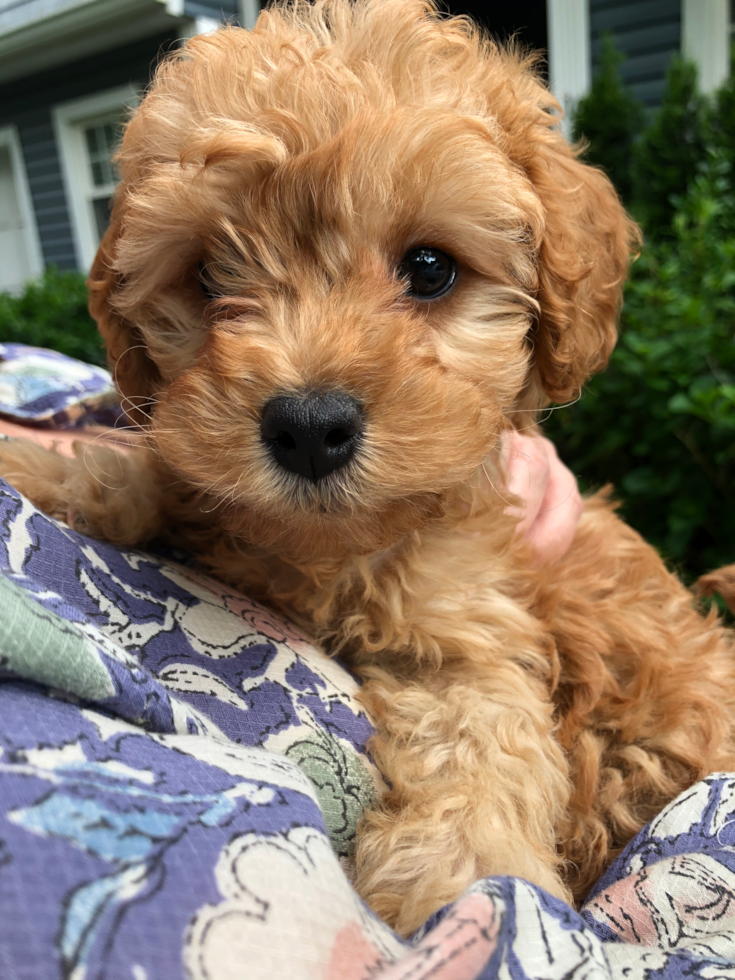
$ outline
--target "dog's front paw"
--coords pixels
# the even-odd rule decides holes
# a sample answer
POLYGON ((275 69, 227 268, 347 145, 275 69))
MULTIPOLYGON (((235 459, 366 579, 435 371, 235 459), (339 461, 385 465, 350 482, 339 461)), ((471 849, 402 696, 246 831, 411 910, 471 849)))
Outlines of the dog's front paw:
POLYGON ((68 487, 66 485, 71 461, 52 450, 46 449, 26 439, 6 437, 0 441, 0 477, 26 497, 38 508, 49 515, 62 521, 67 520, 71 504, 68 487))
POLYGON ((12 439, 0 443, 0 476, 17 489, 42 511, 81 533, 120 545, 133 545, 149 540, 157 535, 161 526, 161 492, 146 452, 119 453, 110 447, 74 445, 75 457, 68 457, 23 439, 12 439))

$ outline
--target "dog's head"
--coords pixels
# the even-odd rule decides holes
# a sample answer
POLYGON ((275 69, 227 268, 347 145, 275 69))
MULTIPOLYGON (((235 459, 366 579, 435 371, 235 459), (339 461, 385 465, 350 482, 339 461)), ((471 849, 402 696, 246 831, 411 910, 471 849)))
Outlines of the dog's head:
POLYGON ((162 67, 126 132, 120 156, 122 178, 111 221, 91 274, 91 309, 107 342, 111 366, 131 413, 147 423, 160 453, 188 482, 222 500, 227 524, 256 543, 310 560, 331 553, 375 551, 441 513, 448 496, 474 474, 507 426, 529 423, 540 404, 572 398, 590 373, 604 366, 612 348, 621 289, 635 232, 606 176, 578 161, 558 130, 557 104, 534 75, 533 59, 493 45, 464 20, 444 19, 424 0, 299 0, 263 13, 254 32, 230 29, 192 40, 162 67))

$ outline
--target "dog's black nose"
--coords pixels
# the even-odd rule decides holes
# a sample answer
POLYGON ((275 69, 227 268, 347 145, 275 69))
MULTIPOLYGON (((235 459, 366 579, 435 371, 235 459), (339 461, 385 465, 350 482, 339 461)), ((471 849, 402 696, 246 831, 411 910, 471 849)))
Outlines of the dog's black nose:
POLYGON ((290 396, 278 396, 267 403, 262 411, 261 434, 273 458, 280 466, 315 482, 347 464, 354 454, 363 431, 363 414, 360 404, 352 397, 344 393, 330 392, 302 397, 290 396))

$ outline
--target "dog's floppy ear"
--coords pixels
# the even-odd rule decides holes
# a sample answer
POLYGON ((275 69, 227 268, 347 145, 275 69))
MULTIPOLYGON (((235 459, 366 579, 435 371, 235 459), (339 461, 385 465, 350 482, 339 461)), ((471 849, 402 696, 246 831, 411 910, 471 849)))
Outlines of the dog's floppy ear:
POLYGON ((627 214, 608 177, 601 171, 579 161, 578 154, 552 124, 553 119, 546 108, 536 126, 523 166, 541 200, 545 213, 545 225, 542 231, 538 259, 538 319, 529 338, 533 348, 532 367, 526 397, 530 403, 563 402, 576 398, 588 377, 605 366, 615 344, 622 293, 632 252, 639 244, 639 230, 627 214))
POLYGON ((154 395, 161 382, 160 372, 149 356, 144 339, 136 327, 114 310, 112 302, 121 285, 120 276, 114 269, 114 258, 115 244, 120 234, 121 220, 115 208, 108 228, 100 244, 87 281, 90 296, 89 309, 106 344, 108 364, 116 384, 123 397, 123 406, 130 420, 141 425, 147 418, 148 400, 154 395))

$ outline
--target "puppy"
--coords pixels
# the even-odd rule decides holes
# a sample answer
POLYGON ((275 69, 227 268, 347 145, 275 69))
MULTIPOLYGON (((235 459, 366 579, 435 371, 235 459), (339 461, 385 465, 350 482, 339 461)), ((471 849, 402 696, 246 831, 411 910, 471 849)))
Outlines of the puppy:
POLYGON ((370 746, 390 790, 360 824, 356 888, 403 935, 485 874, 519 875, 566 899, 579 898, 628 839, 682 789, 713 770, 733 767, 734 689, 732 639, 712 615, 699 616, 689 594, 638 535, 618 520, 604 494, 590 498, 570 552, 552 567, 536 570, 494 485, 501 473, 496 446, 504 429, 530 427, 542 405, 571 399, 611 354, 626 267, 638 235, 604 174, 580 162, 559 131, 558 106, 536 75, 533 57, 495 45, 466 20, 445 18, 426 0, 299 0, 264 11, 252 33, 232 28, 192 40, 165 61, 126 130, 119 158, 122 177, 111 220, 90 276, 91 302, 128 413, 147 434, 147 449, 120 457, 99 448, 89 467, 21 442, 2 446, 0 472, 43 508, 89 533, 126 546, 158 539, 186 545, 221 578, 286 610, 330 651, 348 659, 365 681, 362 696, 378 730, 370 746))

